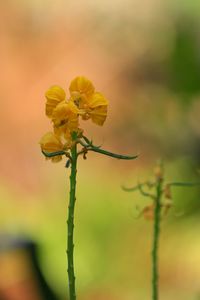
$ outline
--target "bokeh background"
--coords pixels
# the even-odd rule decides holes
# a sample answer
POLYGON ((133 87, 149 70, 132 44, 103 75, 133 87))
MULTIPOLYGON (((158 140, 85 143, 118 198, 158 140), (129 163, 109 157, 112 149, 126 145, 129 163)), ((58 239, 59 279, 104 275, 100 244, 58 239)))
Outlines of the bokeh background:
MULTIPOLYGON (((152 222, 137 217, 138 213, 137 206, 141 210, 149 202, 138 194, 126 193, 120 188, 122 184, 132 186, 139 180, 152 177, 152 171, 157 160, 162 158, 165 164, 166 180, 200 181, 200 2, 196 0, 115 0, 43 1, 8 0, 0 2, 0 59, 1 63, 0 82, 1 157, 0 164, 0 292, 2 300, 17 299, 36 300, 67 299, 66 234, 67 205, 69 188, 68 182, 69 170, 64 168, 64 162, 52 164, 41 155, 38 142, 43 134, 50 130, 50 123, 44 112, 45 99, 44 92, 55 83, 67 89, 71 80, 78 75, 84 75, 93 81, 97 90, 101 91, 109 100, 109 113, 105 125, 101 128, 89 122, 82 124, 88 137, 108 150, 128 154, 140 154, 139 160, 130 162, 116 160, 91 153, 86 161, 79 160, 76 212, 75 241, 75 259, 78 300, 138 300, 151 299, 151 263, 150 259, 152 227, 152 222), (51 289, 51 296, 42 296, 39 284, 43 280, 42 288, 51 289), (33 260, 40 272, 40 276, 33 267, 33 260)), ((162 223, 162 232, 160 250, 160 299, 165 300, 200 300, 200 189, 196 188, 173 190, 173 207, 162 223)))

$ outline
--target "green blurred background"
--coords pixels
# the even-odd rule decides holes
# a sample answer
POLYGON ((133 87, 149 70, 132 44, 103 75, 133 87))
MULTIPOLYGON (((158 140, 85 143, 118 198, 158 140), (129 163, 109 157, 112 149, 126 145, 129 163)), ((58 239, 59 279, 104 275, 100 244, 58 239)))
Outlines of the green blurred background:
MULTIPOLYGON (((69 170, 64 168, 64 162, 52 164, 41 155, 38 143, 41 136, 52 127, 44 112, 45 99, 44 92, 55 83, 67 89, 71 80, 78 75, 83 75, 92 80, 97 90, 101 91, 109 100, 108 118, 102 129, 89 122, 82 124, 86 135, 108 150, 126 154, 140 154, 139 160, 130 162, 116 160, 91 153, 86 161, 79 161, 76 211, 75 242, 75 260, 78 300, 142 300, 151 299, 151 281, 150 261, 152 222, 136 218, 138 205, 141 209, 149 202, 138 194, 125 193, 121 189, 122 184, 129 186, 151 176, 157 159, 164 159, 167 180, 199 181, 200 172, 200 2, 196 0, 120 0, 38 1, 8 0, 0 4, 1 63, 0 84, 1 156, 0 167, 0 229, 2 233, 28 237, 36 242, 39 247, 39 261, 42 272, 59 299, 67 299, 66 234, 66 221, 69 186, 68 182, 69 170)), ((167 218, 163 219, 160 252, 160 295, 162 300, 200 300, 200 190, 196 187, 192 189, 173 189, 173 206, 167 218)), ((2 279, 6 278, 2 267, 0 274, 0 290, 5 288, 2 279)), ((12 290, 12 284, 4 284, 12 290)), ((30 295, 23 299, 32 299, 30 295)))

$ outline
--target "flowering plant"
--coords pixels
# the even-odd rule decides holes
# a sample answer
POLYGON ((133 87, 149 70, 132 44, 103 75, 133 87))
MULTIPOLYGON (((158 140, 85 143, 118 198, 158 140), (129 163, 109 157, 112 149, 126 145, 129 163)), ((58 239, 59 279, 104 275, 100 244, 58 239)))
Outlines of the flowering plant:
POLYGON ((87 152, 91 151, 119 159, 130 160, 136 159, 138 155, 132 156, 127 156, 113 153, 94 145, 93 142, 86 137, 83 130, 79 126, 80 119, 85 120, 90 120, 97 125, 102 126, 106 120, 107 114, 108 101, 101 93, 96 92, 92 82, 83 76, 79 76, 72 81, 69 87, 69 97, 67 98, 64 89, 58 86, 52 86, 46 93, 46 115, 51 121, 53 126, 53 130, 45 134, 40 141, 41 150, 47 159, 53 162, 58 162, 62 160, 63 156, 67 157, 66 168, 71 165, 70 186, 70 191, 68 211, 68 219, 67 224, 68 228, 67 247, 68 268, 69 290, 69 300, 76 300, 74 265, 74 245, 73 241, 74 223, 74 213, 76 197, 76 184, 77 162, 79 156, 83 156, 85 160, 87 152), (82 147, 79 151, 78 145, 82 147))
POLYGON ((173 205, 172 196, 172 188, 177 187, 192 187, 200 185, 200 182, 171 182, 165 183, 164 168, 161 161, 154 169, 154 178, 153 182, 148 180, 142 183, 139 183, 133 187, 129 188, 125 187, 121 187, 128 192, 132 192, 139 191, 141 195, 150 199, 151 199, 151 203, 145 206, 140 213, 139 216, 143 215, 145 219, 153 221, 153 231, 152 236, 153 236, 151 257, 152 255, 152 300, 159 300, 159 256, 158 254, 160 237, 161 225, 161 221, 164 216, 166 216, 173 205))

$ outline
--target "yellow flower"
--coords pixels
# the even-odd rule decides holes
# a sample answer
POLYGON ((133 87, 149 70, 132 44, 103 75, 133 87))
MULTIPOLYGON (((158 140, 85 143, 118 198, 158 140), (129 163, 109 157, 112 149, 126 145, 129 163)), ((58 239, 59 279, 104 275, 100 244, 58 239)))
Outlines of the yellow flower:
POLYGON ((45 94, 46 100, 47 98, 46 107, 46 115, 50 118, 52 118, 52 115, 53 111, 59 103, 65 100, 66 96, 65 92, 61 87, 57 86, 52 86, 45 94))
MULTIPOLYGON (((79 76, 72 80, 69 88, 70 96, 67 100, 65 90, 58 86, 52 86, 45 94, 46 100, 46 114, 51 120, 53 124, 53 128, 54 132, 49 132, 44 135, 40 141, 42 151, 49 153, 63 151, 67 151, 73 147, 72 134, 75 131, 77 138, 82 135, 83 130, 79 126, 79 116, 84 120, 91 119, 96 124, 102 126, 106 120, 107 114, 108 101, 105 98, 101 93, 96 92, 92 82, 83 76, 79 76)), ((56 155, 58 156, 46 157, 51 160, 56 163, 62 159, 62 155, 56 155)))
POLYGON ((52 120, 54 124, 54 129, 55 133, 59 135, 63 133, 68 135, 68 133, 73 131, 77 131, 78 127, 78 113, 79 111, 75 104, 71 101, 67 102, 63 101, 64 102, 59 103, 53 111, 52 116, 52 120))
POLYGON ((85 109, 87 114, 90 116, 92 121, 96 124, 102 126, 106 120, 107 114, 108 101, 106 100, 102 94, 98 93, 94 93, 92 97, 88 100, 88 108, 85 109))
POLYGON ((81 109, 89 97, 91 97, 95 91, 95 89, 91 81, 86 78, 82 76, 79 76, 72 80, 72 81, 69 88, 70 94, 76 105, 81 109))
MULTIPOLYGON (((58 136, 51 132, 48 132, 42 137, 39 143, 43 152, 51 153, 59 151, 66 151, 70 148, 71 144, 71 141, 69 140, 64 143, 63 144, 61 140, 58 136)), ((53 163, 54 162, 60 162, 58 161, 62 160, 62 156, 60 155, 57 156, 49 158, 47 156, 46 159, 51 159, 53 163)))
POLYGON ((89 80, 84 77, 77 77, 71 82, 70 86, 69 90, 70 90, 71 99, 76 105, 79 109, 79 113, 82 117, 82 119, 87 120, 91 118, 92 121, 96 124, 102 126, 104 123, 106 119, 107 115, 107 110, 108 102, 101 93, 95 92, 94 86, 93 85, 89 80))

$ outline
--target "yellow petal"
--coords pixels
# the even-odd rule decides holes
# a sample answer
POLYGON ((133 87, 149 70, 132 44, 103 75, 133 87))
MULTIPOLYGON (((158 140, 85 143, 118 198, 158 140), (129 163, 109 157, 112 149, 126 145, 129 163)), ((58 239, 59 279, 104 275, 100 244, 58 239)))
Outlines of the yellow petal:
POLYGON ((105 105, 101 105, 103 106, 99 106, 93 109, 89 114, 93 122, 98 125, 102 126, 104 123, 106 119, 107 115, 107 106, 105 105))
POLYGON ((78 119, 79 118, 76 117, 72 118, 67 121, 65 121, 66 123, 62 125, 62 123, 54 124, 54 132, 57 136, 62 137, 64 137, 67 141, 71 136, 71 132, 76 131, 76 132, 80 129, 78 128, 79 124, 78 119))
POLYGON ((63 137, 67 140, 70 140, 71 138, 71 134, 69 130, 66 125, 64 126, 62 126, 58 127, 54 126, 54 131, 55 135, 59 136, 60 138, 63 137))
POLYGON ((68 104, 69 108, 71 111, 72 112, 75 114, 78 114, 79 113, 79 109, 77 107, 74 103, 73 101, 69 101, 68 104))
POLYGON ((64 101, 66 96, 65 92, 61 87, 57 86, 52 86, 45 94, 46 100, 47 98, 46 107, 46 115, 51 118, 52 116, 53 111, 60 102, 64 101))
POLYGON ((80 109, 79 110, 79 114, 82 118, 83 120, 87 120, 91 118, 94 123, 101 126, 103 125, 106 119, 107 115, 107 110, 108 102, 106 98, 100 93, 95 93, 88 99, 87 100, 87 104, 86 104, 80 109))
POLYGON ((61 155, 57 155, 59 156, 52 157, 51 160, 53 163, 56 163, 62 160, 62 156, 61 155))
POLYGON ((52 115, 52 119, 54 123, 55 126, 58 127, 67 125, 67 126, 69 129, 78 127, 78 110, 74 103, 72 102, 67 102, 69 103, 63 102, 57 105, 57 106, 54 110, 52 115))
POLYGON ((40 143, 42 150, 49 153, 53 152, 62 151, 63 149, 63 145, 58 136, 57 136, 53 133, 52 132, 48 132, 42 137, 39 143, 40 143))
POLYGON ((72 81, 69 88, 71 96, 72 95, 76 95, 72 92, 80 93, 81 95, 85 95, 87 97, 91 97, 93 94, 95 90, 93 85, 91 81, 86 78, 82 76, 79 76, 72 80, 72 81))
POLYGON ((71 113, 71 111, 67 103, 65 102, 61 102, 61 103, 57 105, 52 114, 52 119, 55 125, 59 125, 64 119, 68 118, 70 113, 71 113))
POLYGON ((96 92, 96 94, 95 92, 89 100, 88 99, 88 104, 90 108, 95 108, 99 106, 107 106, 108 104, 108 100, 100 93, 96 92))

